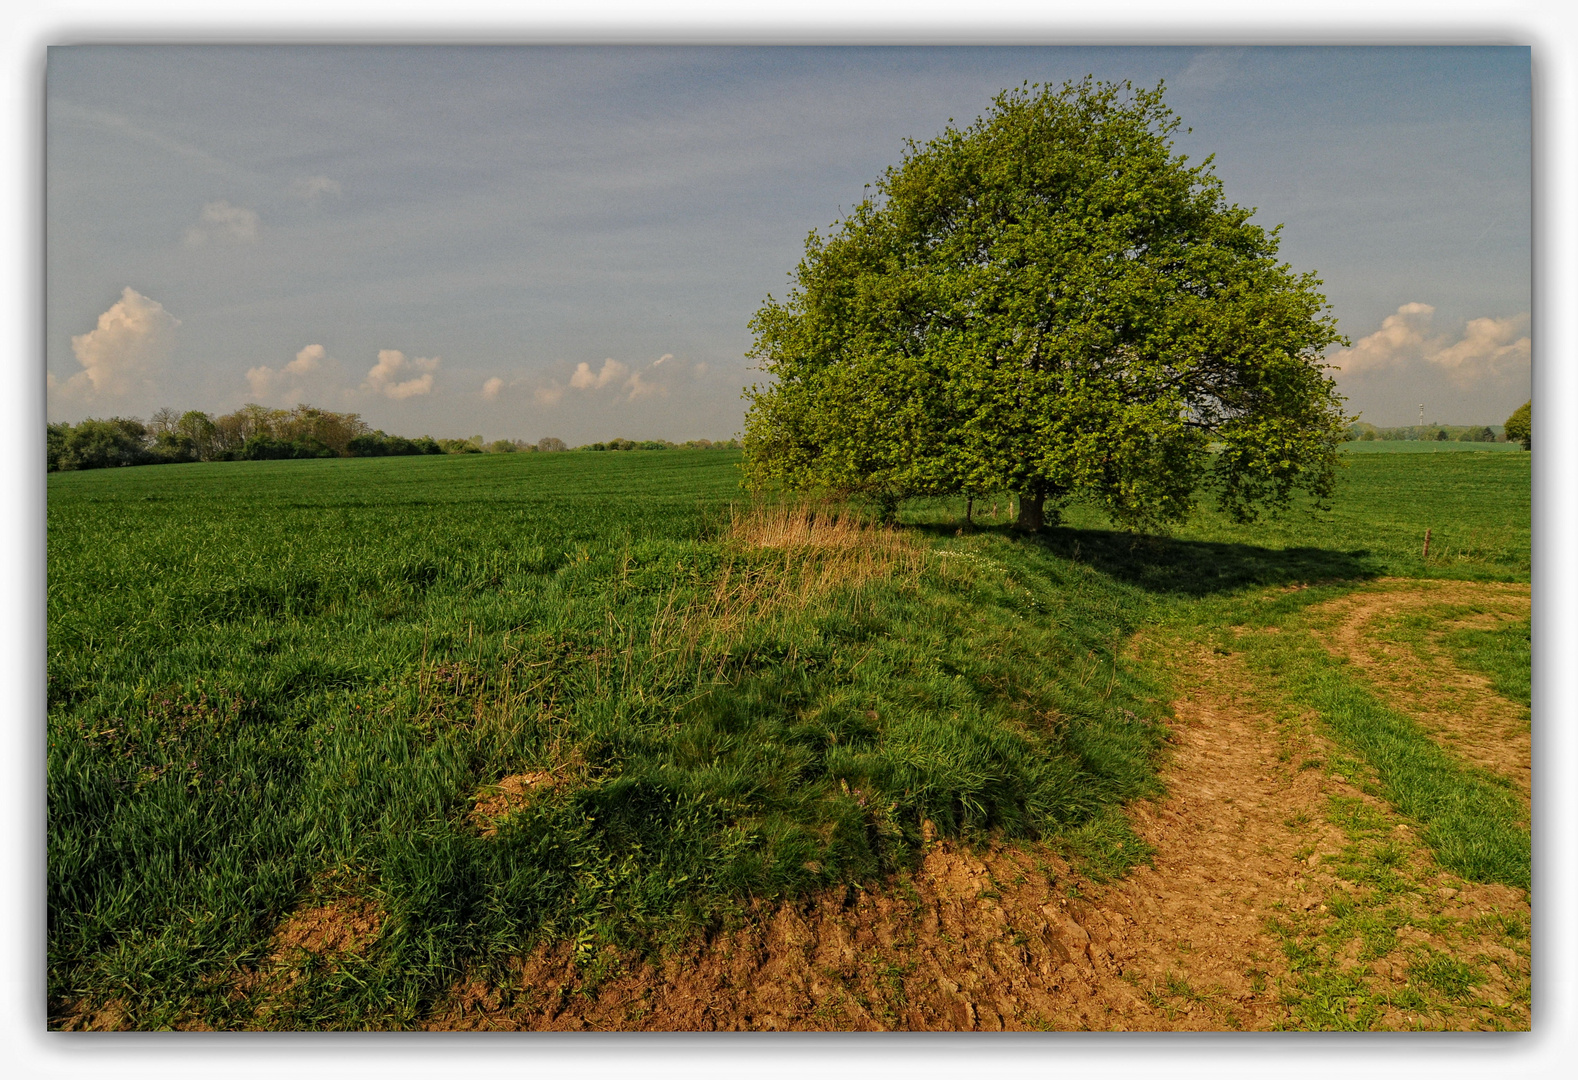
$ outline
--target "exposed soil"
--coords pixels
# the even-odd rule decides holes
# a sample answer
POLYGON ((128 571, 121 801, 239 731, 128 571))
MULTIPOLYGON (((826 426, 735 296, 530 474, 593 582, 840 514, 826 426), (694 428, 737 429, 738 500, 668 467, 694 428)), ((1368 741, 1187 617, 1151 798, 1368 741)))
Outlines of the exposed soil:
POLYGON ((530 801, 534 792, 551 790, 559 785, 559 778, 547 771, 532 771, 506 777, 477 795, 471 818, 483 836, 496 835, 498 821, 510 813, 523 807, 530 801))
POLYGON ((1310 614, 1330 621, 1322 636, 1329 650, 1357 665, 1369 681, 1389 702, 1414 716, 1443 746, 1462 758, 1514 781, 1527 803, 1530 794, 1531 741, 1528 709, 1496 693, 1486 675, 1456 665, 1439 643, 1448 630, 1471 627, 1488 629, 1530 616, 1530 587, 1526 584, 1383 580, 1375 585, 1311 609, 1310 614), (1446 617, 1426 635, 1422 649, 1385 633, 1386 621, 1448 605, 1473 606, 1479 612, 1446 617))
POLYGON ((292 949, 300 949, 317 956, 346 952, 362 953, 376 938, 383 922, 383 914, 371 902, 345 898, 334 903, 295 911, 275 932, 275 959, 287 959, 292 949))

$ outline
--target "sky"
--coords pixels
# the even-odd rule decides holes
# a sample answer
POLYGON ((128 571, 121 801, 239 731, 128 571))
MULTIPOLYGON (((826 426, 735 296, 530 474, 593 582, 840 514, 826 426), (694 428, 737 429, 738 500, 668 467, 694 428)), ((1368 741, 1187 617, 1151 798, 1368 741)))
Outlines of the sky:
POLYGON ((1431 423, 1497 424, 1531 395, 1531 57, 1527 47, 533 47, 117 45, 50 48, 45 97, 47 410, 50 421, 195 408, 218 414, 250 402, 350 410, 390 433, 495 439, 726 438, 739 432, 751 369, 749 320, 769 294, 783 296, 809 230, 834 223, 905 149, 981 114, 1005 87, 1085 77, 1166 86, 1166 100, 1186 126, 1175 147, 1195 161, 1212 154, 1228 198, 1281 229, 1281 254, 1296 271, 1315 270, 1351 348, 1331 351, 1349 411, 1380 425, 1431 423))

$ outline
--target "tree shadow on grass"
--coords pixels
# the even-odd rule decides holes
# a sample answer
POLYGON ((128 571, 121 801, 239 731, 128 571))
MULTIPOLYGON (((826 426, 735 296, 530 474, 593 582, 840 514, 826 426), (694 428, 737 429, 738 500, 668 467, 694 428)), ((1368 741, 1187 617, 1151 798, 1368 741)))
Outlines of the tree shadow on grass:
MULTIPOLYGON (((984 526, 975 531, 1001 533, 1040 547, 1056 556, 1083 563, 1115 579, 1157 594, 1199 598, 1258 587, 1372 579, 1382 572, 1367 550, 1345 551, 1313 547, 1269 548, 1250 544, 1180 539, 1111 530, 1055 527, 1034 536, 1024 536, 1008 526, 984 526)), ((914 530, 941 536, 957 534, 957 526, 915 525, 914 530)))

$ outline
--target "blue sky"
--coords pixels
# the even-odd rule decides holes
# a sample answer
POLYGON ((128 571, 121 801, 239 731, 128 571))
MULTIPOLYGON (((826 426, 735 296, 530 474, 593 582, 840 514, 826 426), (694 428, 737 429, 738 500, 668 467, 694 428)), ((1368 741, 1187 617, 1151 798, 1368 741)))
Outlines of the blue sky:
POLYGON ((1524 48, 851 48, 111 46, 51 49, 46 94, 47 357, 50 419, 149 414, 161 405, 226 412, 246 401, 352 409, 390 432, 495 438, 726 437, 739 429, 751 316, 769 292, 781 295, 810 228, 827 226, 916 139, 977 116, 1004 87, 1083 77, 1167 84, 1167 100, 1188 127, 1177 148, 1196 159, 1212 153, 1229 198, 1284 226, 1282 254, 1297 270, 1316 270, 1353 349, 1332 358, 1352 410, 1381 425, 1430 421, 1496 424, 1530 396, 1530 52, 1524 48))

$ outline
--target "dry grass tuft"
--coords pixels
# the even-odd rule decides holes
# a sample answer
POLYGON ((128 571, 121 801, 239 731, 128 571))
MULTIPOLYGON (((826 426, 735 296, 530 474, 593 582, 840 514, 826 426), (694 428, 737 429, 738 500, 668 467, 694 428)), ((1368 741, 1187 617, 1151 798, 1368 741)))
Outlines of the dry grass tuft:
POLYGON ((834 592, 918 577, 924 563, 924 549, 909 536, 837 509, 802 506, 757 506, 733 516, 725 536, 725 558, 710 589, 699 598, 681 602, 676 592, 654 620, 650 636, 655 658, 661 656, 677 671, 698 663, 704 668, 724 665, 733 649, 754 629, 767 622, 793 617, 834 592))
MULTIPOLYGON (((771 569, 779 587, 799 600, 798 606, 835 588, 858 586, 872 580, 891 580, 895 575, 919 570, 924 556, 920 547, 906 533, 876 525, 848 512, 804 506, 760 506, 734 518, 727 537, 736 548, 758 553, 746 569, 771 569), (767 566, 758 556, 765 551, 781 553, 782 558, 767 566)), ((718 593, 729 592, 728 574, 718 585, 718 593)))

